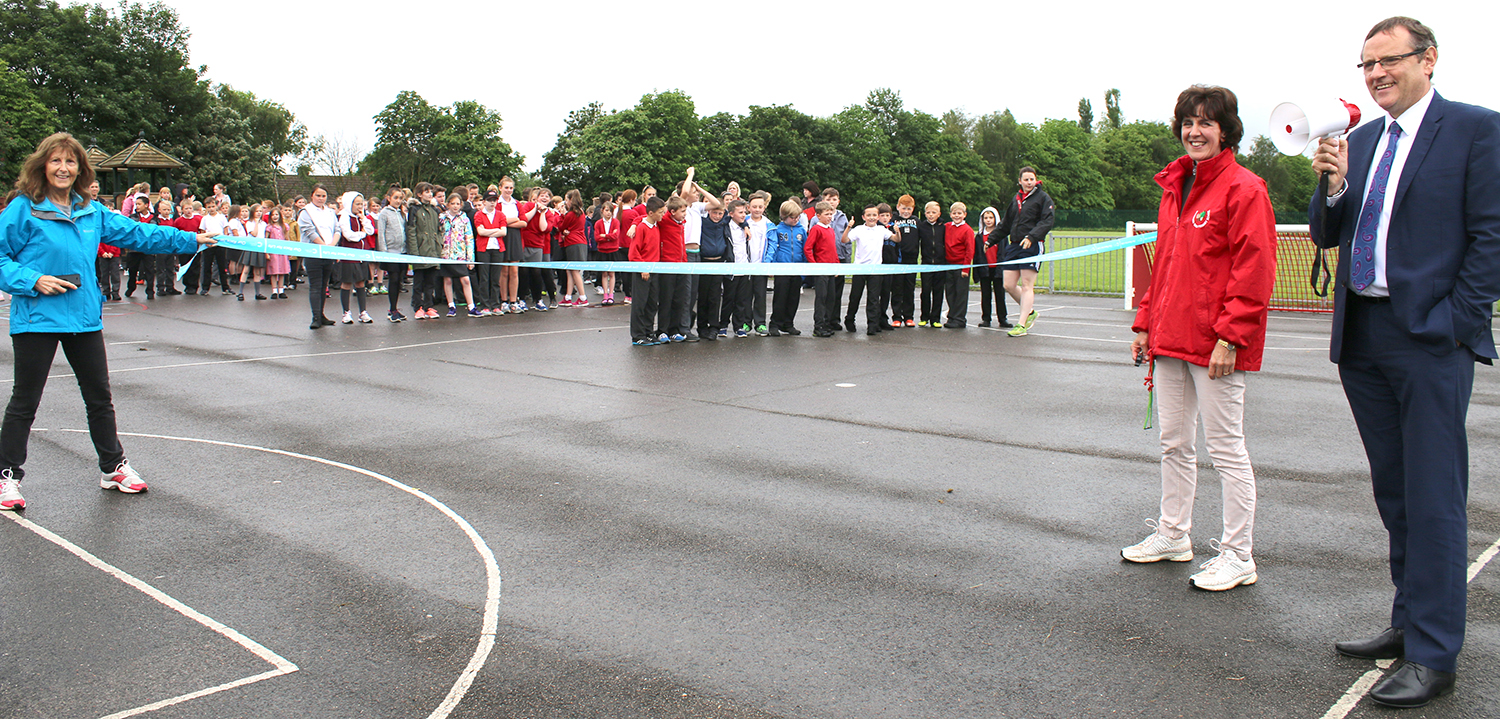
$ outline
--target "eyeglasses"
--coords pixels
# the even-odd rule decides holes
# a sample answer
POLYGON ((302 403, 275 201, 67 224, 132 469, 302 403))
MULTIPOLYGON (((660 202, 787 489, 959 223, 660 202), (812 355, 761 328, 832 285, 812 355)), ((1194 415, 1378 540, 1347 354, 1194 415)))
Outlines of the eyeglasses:
POLYGON ((1356 67, 1368 73, 1377 63, 1387 70, 1395 68, 1398 65, 1406 58, 1423 54, 1428 48, 1423 48, 1402 54, 1383 57, 1374 60, 1357 63, 1356 67))

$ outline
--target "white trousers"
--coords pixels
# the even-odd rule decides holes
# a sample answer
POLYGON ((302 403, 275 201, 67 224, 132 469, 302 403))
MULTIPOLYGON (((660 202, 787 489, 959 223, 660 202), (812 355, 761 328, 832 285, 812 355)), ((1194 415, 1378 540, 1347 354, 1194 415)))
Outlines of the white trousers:
POLYGON ((1223 501, 1223 526, 1220 542, 1223 549, 1232 550, 1243 560, 1251 558, 1256 492, 1253 472, 1244 441, 1243 420, 1245 373, 1241 371, 1211 381, 1208 368, 1169 357, 1157 357, 1154 374, 1161 445, 1162 497, 1160 507, 1159 531, 1171 538, 1179 538, 1190 533, 1197 480, 1196 441, 1198 423, 1201 416, 1208 453, 1221 478, 1223 501))

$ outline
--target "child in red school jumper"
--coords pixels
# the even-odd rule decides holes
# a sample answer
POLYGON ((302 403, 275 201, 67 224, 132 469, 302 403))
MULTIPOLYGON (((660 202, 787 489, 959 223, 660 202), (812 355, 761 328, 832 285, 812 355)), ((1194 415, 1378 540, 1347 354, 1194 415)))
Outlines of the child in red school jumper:
MULTIPOLYGON (((646 204, 648 198, 639 198, 635 190, 627 189, 620 194, 620 202, 616 215, 615 231, 621 252, 628 254, 631 239, 627 236, 628 230, 646 216, 648 210, 646 204)), ((617 275, 618 290, 625 304, 630 304, 635 296, 634 289, 636 273, 621 273, 617 275)))
MULTIPOLYGON (((557 228, 564 261, 571 262, 584 262, 588 260, 588 248, 585 230, 586 217, 581 194, 578 189, 571 189, 565 196, 564 211, 557 221, 557 228)), ((564 298, 561 307, 584 307, 589 305, 581 270, 567 269, 564 298)))
POLYGON ((492 264, 504 261, 506 250, 506 239, 509 220, 498 205, 499 194, 491 189, 483 195, 480 207, 476 210, 473 220, 475 233, 477 290, 475 291, 480 316, 490 316, 503 314, 502 305, 503 299, 500 284, 505 267, 492 264))
MULTIPOLYGON (((195 233, 200 232, 203 216, 196 212, 192 199, 187 199, 180 202, 178 214, 171 224, 178 229, 195 233)), ((197 254, 182 254, 177 257, 179 267, 184 266, 189 267, 183 276, 185 292, 194 293, 199 292, 199 267, 195 262, 197 254)))
MULTIPOLYGON (((658 329, 665 334, 657 339, 678 342, 686 341, 688 328, 682 325, 687 299, 688 276, 684 274, 673 274, 662 277, 658 283, 658 329)), ((683 263, 687 261, 684 237, 686 220, 689 209, 689 203, 678 195, 667 199, 666 210, 658 225, 661 242, 660 261, 683 263)))
POLYGON ((996 231, 1000 218, 999 212, 993 207, 986 207, 980 214, 980 228, 975 238, 975 253, 973 261, 977 266, 973 269, 972 276, 981 287, 981 316, 980 327, 991 327, 992 306, 1000 326, 1004 328, 1012 326, 1007 319, 1008 313, 1003 286, 1003 270, 997 265, 999 261, 999 242, 1004 240, 996 231))
MULTIPOLYGON (((956 201, 950 208, 950 221, 944 227, 944 234, 947 264, 970 265, 974 256, 974 231, 966 222, 966 204, 956 201)), ((948 306, 948 320, 941 326, 952 329, 965 328, 969 288, 969 269, 949 270, 945 279, 946 295, 948 306)))
MULTIPOLYGON (((633 346, 648 346, 657 344, 666 334, 659 334, 654 325, 659 314, 658 309, 656 286, 662 277, 660 274, 640 273, 634 278, 635 300, 631 308, 630 328, 633 346)), ((658 224, 665 212, 666 203, 655 196, 642 203, 648 214, 628 231, 630 239, 628 258, 630 262, 659 262, 662 243, 658 224)), ((633 200, 633 191, 626 190, 631 194, 633 200)))
MULTIPOLYGON (((620 261, 619 255, 620 247, 614 214, 614 203, 606 202, 600 206, 600 219, 594 223, 594 233, 598 255, 596 259, 603 262, 615 262, 620 261)), ((602 305, 613 306, 616 277, 616 273, 606 271, 599 274, 599 288, 603 294, 602 305)))
MULTIPOLYGON (((837 246, 838 239, 830 223, 834 217, 835 208, 831 202, 821 201, 815 205, 816 221, 808 231, 804 247, 806 261, 810 263, 838 263, 837 246)), ((814 337, 831 337, 837 331, 841 298, 831 275, 814 275, 813 279, 815 290, 814 317, 814 337)))
MULTIPOLYGON (((527 191, 527 202, 519 204, 520 218, 527 223, 521 230, 524 262, 542 262, 550 246, 550 229, 553 218, 547 208, 551 193, 544 188, 533 188, 527 191)), ((521 285, 523 292, 531 295, 532 307, 539 311, 548 311, 546 298, 549 293, 555 296, 555 286, 545 277, 548 273, 537 267, 522 267, 525 278, 521 285)), ((520 296, 523 312, 526 307, 527 296, 520 296)))

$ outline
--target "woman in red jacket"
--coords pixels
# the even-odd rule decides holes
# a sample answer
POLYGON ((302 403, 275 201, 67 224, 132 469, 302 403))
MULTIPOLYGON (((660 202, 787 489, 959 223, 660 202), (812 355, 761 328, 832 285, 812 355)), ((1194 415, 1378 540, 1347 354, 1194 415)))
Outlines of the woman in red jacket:
POLYGON ((1162 491, 1159 520, 1146 520, 1156 530, 1141 543, 1122 549, 1122 556, 1131 562, 1190 561, 1194 555, 1189 535, 1196 482, 1195 440, 1199 417, 1203 422, 1208 452, 1221 477, 1223 500, 1222 538, 1209 544, 1219 553, 1189 579, 1191 586, 1216 592, 1254 583, 1259 579, 1251 552, 1256 490, 1243 432, 1245 373, 1260 368, 1275 271, 1275 219, 1264 181, 1236 163, 1235 152, 1243 133, 1234 93, 1221 87, 1192 86, 1179 95, 1172 124, 1187 153, 1155 176, 1164 191, 1160 205, 1153 277, 1133 325, 1132 355, 1152 357, 1160 423, 1162 491))

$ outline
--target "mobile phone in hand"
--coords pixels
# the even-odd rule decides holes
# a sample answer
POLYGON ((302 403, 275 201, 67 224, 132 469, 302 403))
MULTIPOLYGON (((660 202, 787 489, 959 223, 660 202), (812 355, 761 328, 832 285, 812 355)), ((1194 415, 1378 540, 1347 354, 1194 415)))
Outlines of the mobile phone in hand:
POLYGON ((74 273, 76 274, 57 275, 56 278, 65 282, 67 282, 77 287, 81 287, 81 275, 74 273))

